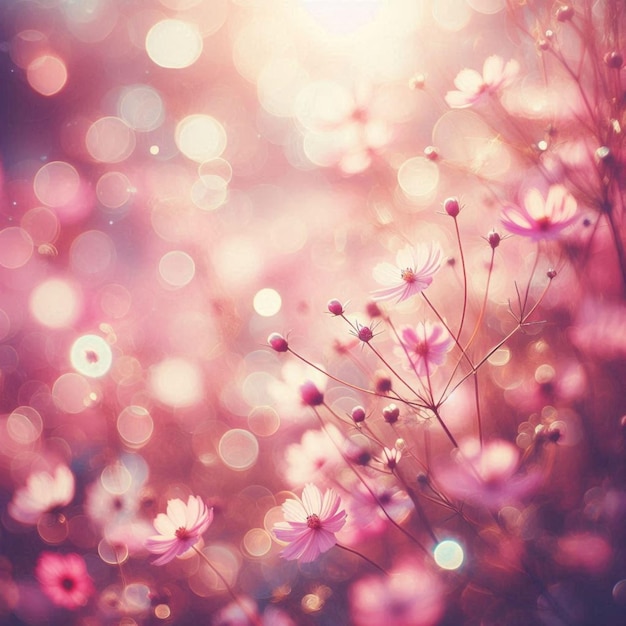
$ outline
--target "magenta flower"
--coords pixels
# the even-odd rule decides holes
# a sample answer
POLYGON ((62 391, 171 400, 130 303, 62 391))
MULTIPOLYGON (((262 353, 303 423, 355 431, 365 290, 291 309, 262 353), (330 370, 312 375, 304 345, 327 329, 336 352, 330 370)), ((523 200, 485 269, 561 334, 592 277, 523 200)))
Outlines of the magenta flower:
POLYGON ((94 591, 93 581, 87 572, 85 562, 82 557, 77 554, 73 553, 63 555, 50 552, 44 552, 40 556, 36 566, 35 573, 43 591, 55 605, 70 609, 75 609, 85 605, 94 591))
POLYGON ((545 200, 538 189, 530 189, 525 195, 523 208, 513 205, 506 205, 502 212, 501 220, 505 228, 513 233, 531 238, 533 241, 554 239, 560 235, 564 229, 571 225, 576 219, 577 202, 563 185, 552 185, 545 200))
POLYGON ((25 524, 37 524, 41 515, 55 508, 67 505, 74 498, 75 483, 73 474, 67 466, 59 465, 52 476, 49 472, 39 472, 31 474, 27 480, 25 487, 17 490, 14 494, 13 498, 8 507, 9 514, 16 520, 25 524))
POLYGON ((414 248, 407 246, 398 252, 396 258, 396 265, 386 262, 381 263, 375 266, 373 272, 374 279, 385 287, 372 293, 373 300, 385 300, 397 298, 399 303, 423 291, 432 283, 433 277, 441 265, 442 252, 439 245, 432 243, 419 245, 414 248))
POLYGON ((420 323, 414 328, 406 326, 401 331, 402 354, 408 355, 412 369, 420 376, 427 376, 432 374, 438 366, 444 363, 448 352, 454 347, 454 340, 441 322, 427 322, 420 323))
POLYGON ((190 495, 186 505, 181 499, 172 499, 168 501, 166 514, 161 513, 154 519, 154 526, 159 534, 149 537, 146 541, 146 547, 150 552, 161 555, 152 564, 162 565, 185 553, 200 540, 201 536, 208 528, 213 520, 213 508, 209 509, 200 497, 190 495))
POLYGON ((482 76, 477 70, 466 68, 461 70, 453 81, 457 90, 449 91, 444 98, 451 108, 467 108, 479 102, 484 96, 496 93, 502 88, 508 85, 519 72, 519 63, 512 59, 505 64, 503 59, 495 54, 484 60, 482 76))
POLYGON ((344 526, 346 519, 346 513, 344 509, 340 509, 341 499, 332 488, 327 490, 322 497, 321 491, 314 484, 308 484, 303 488, 302 499, 290 499, 285 501, 282 506, 285 522, 279 522, 274 525, 273 531, 276 538, 289 544, 281 553, 282 557, 289 560, 298 559, 302 562, 311 562, 336 544, 335 534, 344 526))

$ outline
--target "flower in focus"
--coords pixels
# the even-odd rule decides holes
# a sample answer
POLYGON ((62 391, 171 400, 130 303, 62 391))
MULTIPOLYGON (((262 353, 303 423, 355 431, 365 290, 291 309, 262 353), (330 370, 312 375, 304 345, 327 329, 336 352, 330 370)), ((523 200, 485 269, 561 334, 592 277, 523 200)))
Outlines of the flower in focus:
POLYGON ((482 76, 477 70, 466 68, 461 70, 454 79, 454 83, 457 90, 449 91, 445 97, 446 103, 452 108, 467 108, 479 102, 484 96, 493 94, 503 87, 507 86, 517 74, 520 68, 517 61, 511 60, 505 64, 503 59, 496 55, 491 55, 484 62, 482 76))
POLYGON ((282 506, 285 522, 279 522, 274 525, 273 531, 276 538, 289 544, 281 553, 282 557, 289 560, 298 559, 302 562, 311 562, 336 544, 335 534, 344 526, 346 519, 346 513, 344 509, 340 509, 341 499, 333 489, 327 490, 323 496, 320 490, 313 484, 308 484, 303 488, 302 499, 290 499, 285 501, 282 506))
POLYGON ((35 573, 43 591, 55 605, 71 609, 75 609, 85 605, 94 591, 93 581, 87 572, 85 562, 82 557, 77 554, 73 553, 63 555, 50 552, 44 552, 40 556, 36 566, 35 573))
POLYGON ((161 555, 152 564, 162 565, 185 553, 200 540, 201 536, 208 528, 213 520, 213 508, 209 509, 200 497, 190 495, 186 505, 181 499, 172 499, 168 501, 166 514, 161 513, 154 519, 154 526, 159 534, 149 537, 146 541, 146 547, 150 552, 161 555))
POLYGON ((16 520, 25 524, 36 524, 42 514, 55 508, 67 505, 74 498, 75 483, 73 474, 67 466, 59 465, 52 476, 47 472, 38 472, 30 475, 24 487, 16 491, 11 502, 8 507, 9 514, 16 520))
POLYGON ((355 626, 379 626, 383 624, 398 626, 431 626, 437 623, 443 612, 443 600, 442 587, 437 578, 427 572, 416 563, 406 563, 396 568, 386 577, 372 576, 362 579, 353 585, 350 591, 351 616, 355 626))
POLYGON ((415 328, 407 326, 401 330, 401 349, 397 352, 408 356, 413 370, 420 376, 430 376, 437 367, 445 362, 447 354, 454 346, 454 340, 444 326, 440 323, 427 321, 417 325, 415 328))
POLYGON ((386 262, 381 263, 375 266, 373 272, 374 279, 386 287, 372 292, 373 300, 385 300, 397 298, 399 303, 423 291, 432 283, 433 277, 441 265, 442 250, 438 245, 432 243, 424 244, 415 247, 407 246, 398 252, 396 258, 396 265, 386 262))
POLYGON ((549 190, 545 201, 539 189, 530 189, 525 196, 523 206, 509 205, 505 206, 502 212, 501 220, 505 228, 514 234, 529 237, 534 241, 545 239, 553 239, 559 236, 563 230, 572 224, 576 219, 577 202, 563 185, 552 185, 549 190))
POLYGON ((437 481, 448 495, 496 510, 507 504, 515 503, 533 492, 539 485, 541 477, 538 471, 530 471, 525 474, 518 473, 520 458, 520 450, 514 445, 504 440, 495 440, 485 443, 482 447, 478 441, 472 439, 461 443, 455 463, 446 462, 436 473, 437 481))

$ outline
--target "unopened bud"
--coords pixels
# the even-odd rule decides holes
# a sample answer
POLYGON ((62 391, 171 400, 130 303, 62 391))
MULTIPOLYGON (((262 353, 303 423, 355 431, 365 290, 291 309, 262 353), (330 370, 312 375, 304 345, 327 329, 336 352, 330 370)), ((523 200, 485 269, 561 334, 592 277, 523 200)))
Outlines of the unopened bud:
POLYGON ((300 386, 300 395, 303 404, 307 406, 318 406, 324 403, 324 398, 323 394, 312 381, 307 381, 300 386))
POLYGON ((499 233, 498 233, 494 230, 493 230, 489 232, 487 236, 487 240, 492 249, 494 249, 498 247, 500 243, 501 239, 501 237, 499 233))
POLYGON ((351 417, 355 423, 360 423, 364 421, 366 416, 365 409, 361 406, 355 406, 351 412, 351 417))
POLYGON ((424 154, 427 159, 433 161, 435 161, 439 159, 439 153, 438 149, 434 146, 427 146, 424 150, 424 154))
POLYGON ((288 351, 288 343, 286 339, 282 335, 278 333, 273 333, 269 335, 269 336, 267 341, 271 348, 278 352, 284 352, 288 351))
POLYGON ((374 334, 370 327, 366 326, 359 326, 357 336, 362 342, 367 343, 374 337, 374 334))
POLYGON ((562 5, 557 9, 556 13, 556 17, 558 21, 563 22, 569 21, 573 18, 574 14, 574 9, 570 6, 566 5, 562 5))
POLYGON ((371 301, 366 304, 366 312, 369 317, 373 319, 373 318, 380 317, 382 313, 378 305, 375 301, 371 301))
POLYGON ((609 68, 618 70, 622 68, 624 60, 622 55, 619 52, 613 51, 605 54, 604 58, 604 62, 609 68))
POLYGON ((547 277, 551 280, 556 277, 557 273, 555 269, 554 268, 550 268, 547 272, 547 277))
POLYGON ((336 316, 343 315, 344 311, 343 305, 336 299, 331 299, 327 304, 328 311, 332 314, 336 316))
POLYGON ((457 217, 460 211, 460 207, 459 203, 458 198, 454 197, 450 197, 444 201, 444 209, 448 215, 454 218, 457 217))
POLYGON ((376 377, 375 384, 375 391, 378 393, 389 393, 392 389, 392 379, 385 375, 380 375, 376 377))
POLYGON ((385 407, 382 412, 383 413, 383 417, 386 422, 390 424, 397 422, 399 415, 399 409, 396 405, 392 403, 385 407))

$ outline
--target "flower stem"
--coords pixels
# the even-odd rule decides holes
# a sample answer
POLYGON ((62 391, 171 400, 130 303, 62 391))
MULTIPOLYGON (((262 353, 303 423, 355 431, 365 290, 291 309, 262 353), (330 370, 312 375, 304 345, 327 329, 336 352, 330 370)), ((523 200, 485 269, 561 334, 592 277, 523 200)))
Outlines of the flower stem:
POLYGON ((345 551, 353 554, 361 558, 377 569, 384 574, 389 576, 389 573, 384 569, 372 560, 367 557, 361 553, 357 551, 337 543, 335 546, 345 551))

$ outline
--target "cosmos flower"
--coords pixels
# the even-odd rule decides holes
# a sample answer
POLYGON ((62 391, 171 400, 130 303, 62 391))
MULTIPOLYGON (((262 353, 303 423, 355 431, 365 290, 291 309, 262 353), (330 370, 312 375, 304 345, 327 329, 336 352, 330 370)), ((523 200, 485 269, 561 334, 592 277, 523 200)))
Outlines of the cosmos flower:
POLYGON ((59 465, 52 476, 49 472, 38 472, 30 475, 24 487, 16 491, 8 507, 9 514, 16 520, 25 524, 36 524, 43 513, 47 512, 55 508, 67 505, 74 498, 75 485, 74 476, 68 467, 64 465, 59 465))
POLYGON ((505 228, 513 233, 530 238, 534 241, 554 239, 558 237, 564 229, 571 225, 576 219, 577 202, 563 185, 552 185, 548 191, 547 198, 544 199, 540 191, 536 189, 530 189, 525 195, 523 207, 508 205, 503 208, 501 220, 505 228))
POLYGON ((414 327, 404 327, 400 332, 402 349, 397 352, 408 356, 413 370, 420 376, 431 375, 438 366, 444 363, 448 352, 454 347, 454 340, 444 326, 439 322, 426 321, 414 327))
POLYGON ((407 246, 398 252, 396 258, 396 265, 386 262, 380 263, 373 268, 373 278, 385 287, 376 291, 372 293, 373 300, 387 300, 396 298, 399 303, 423 291, 432 283, 433 277, 441 265, 442 250, 438 245, 431 242, 413 247, 407 246))
POLYGON ((519 71, 519 63, 512 59, 505 64, 503 59, 496 55, 491 55, 484 62, 482 76, 477 70, 466 68, 461 70, 454 79, 454 83, 457 90, 449 91, 444 98, 451 108, 467 108, 479 102, 484 96, 493 94, 509 84, 519 71))
POLYGON ((161 513, 154 519, 154 526, 159 534, 149 537, 146 541, 146 547, 150 552, 161 555, 152 564, 162 565, 185 553, 200 540, 201 536, 208 528, 213 520, 213 508, 209 509, 200 497, 190 495, 186 505, 181 499, 172 499, 168 501, 166 514, 161 513))
POLYGON ((35 570, 35 574, 43 591, 55 605, 70 609, 75 609, 85 605, 94 591, 93 581, 87 572, 85 562, 82 557, 75 553, 65 554, 58 554, 50 552, 44 552, 40 556, 35 570))
POLYGON ((283 503, 282 508, 285 520, 274 525, 273 531, 276 538, 289 544, 281 553, 282 557, 289 560, 297 559, 304 563, 313 561, 321 554, 327 551, 336 544, 335 534, 344 526, 346 519, 346 513, 344 509, 340 509, 341 499, 332 488, 328 490, 323 494, 314 484, 308 484, 303 488, 302 499, 289 499, 283 503))

